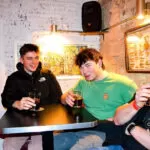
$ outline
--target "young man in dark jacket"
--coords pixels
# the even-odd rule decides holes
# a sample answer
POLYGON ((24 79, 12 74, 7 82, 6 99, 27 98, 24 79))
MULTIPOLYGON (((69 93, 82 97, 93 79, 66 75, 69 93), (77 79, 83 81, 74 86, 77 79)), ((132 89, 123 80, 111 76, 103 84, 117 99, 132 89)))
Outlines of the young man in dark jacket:
MULTIPOLYGON (((49 104, 58 103, 60 102, 60 98, 62 94, 62 92, 59 84, 56 79, 56 78, 50 70, 44 70, 42 69, 42 65, 39 60, 39 56, 40 54, 38 46, 37 46, 33 44, 24 44, 20 49, 20 61, 17 65, 17 71, 8 76, 2 95, 2 103, 5 108, 10 109, 24 110, 28 110, 32 108, 35 104, 34 99, 30 98, 28 93, 34 90, 40 92, 40 102, 41 106, 49 104)), ((52 144, 49 143, 51 137, 52 138, 53 138, 52 134, 54 134, 52 132, 46 133, 46 132, 42 134, 43 146, 43 150, 48 150, 52 149, 52 144)), ((12 140, 12 138, 6 138, 4 141, 4 150, 8 148, 9 144, 7 142, 13 141, 12 140)), ((15 150, 20 150, 21 146, 20 148, 16 143, 16 139, 10 144, 16 145, 15 150)), ((27 137, 26 135, 25 140, 28 139, 28 135, 27 137)), ((10 146, 12 150, 12 145, 10 145, 10 146)))

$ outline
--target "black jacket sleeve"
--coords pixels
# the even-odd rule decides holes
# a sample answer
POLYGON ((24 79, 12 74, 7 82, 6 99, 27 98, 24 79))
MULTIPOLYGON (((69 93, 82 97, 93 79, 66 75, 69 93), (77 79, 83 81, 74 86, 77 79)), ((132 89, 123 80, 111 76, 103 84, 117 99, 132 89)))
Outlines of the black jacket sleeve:
POLYGON ((6 108, 11 108, 13 103, 15 102, 13 101, 16 101, 19 97, 16 96, 19 94, 17 94, 15 86, 16 84, 15 85, 15 80, 10 76, 9 76, 6 81, 6 83, 4 87, 4 89, 1 95, 2 99, 2 105, 6 108))

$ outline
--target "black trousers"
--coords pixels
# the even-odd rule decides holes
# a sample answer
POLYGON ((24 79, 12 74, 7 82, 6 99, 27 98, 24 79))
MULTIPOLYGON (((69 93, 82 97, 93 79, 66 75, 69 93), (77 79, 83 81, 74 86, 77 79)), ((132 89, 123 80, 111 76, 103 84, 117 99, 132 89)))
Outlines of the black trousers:
POLYGON ((101 131, 106 133, 106 139, 104 143, 103 142, 103 146, 112 145, 123 145, 121 146, 125 149, 123 150, 148 150, 139 143, 131 136, 129 136, 125 135, 125 126, 116 126, 113 122, 109 121, 102 121, 98 126, 93 129, 96 130, 101 131))
POLYGON ((111 121, 103 120, 105 121, 100 121, 99 125, 94 128, 94 130, 96 130, 101 131, 106 133, 106 139, 104 143, 103 142, 103 146, 112 145, 121 145, 122 143, 123 134, 123 130, 122 126, 117 126, 111 121))

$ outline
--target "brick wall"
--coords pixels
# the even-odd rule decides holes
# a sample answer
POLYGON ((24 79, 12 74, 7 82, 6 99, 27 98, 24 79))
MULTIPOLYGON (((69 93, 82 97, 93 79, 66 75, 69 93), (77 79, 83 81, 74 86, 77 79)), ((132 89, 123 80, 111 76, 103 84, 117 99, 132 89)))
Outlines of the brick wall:
MULTIPOLYGON (((138 21, 140 20, 135 19, 124 22, 124 20, 125 20, 131 17, 135 16, 136 8, 136 0, 107 0, 109 1, 103 0, 98 0, 101 2, 103 10, 104 27, 105 28, 112 27, 108 30, 110 31, 106 33, 105 34, 104 38, 105 40, 101 42, 101 51, 104 57, 104 62, 108 71, 112 71, 118 73, 128 76, 136 82, 139 86, 143 84, 143 83, 150 82, 149 75, 150 74, 144 73, 127 73, 125 65, 125 51, 124 34, 126 31, 130 29, 139 26, 142 22, 143 24, 143 20, 138 21)), ((145 0, 145 2, 150 2, 150 0, 145 0)))

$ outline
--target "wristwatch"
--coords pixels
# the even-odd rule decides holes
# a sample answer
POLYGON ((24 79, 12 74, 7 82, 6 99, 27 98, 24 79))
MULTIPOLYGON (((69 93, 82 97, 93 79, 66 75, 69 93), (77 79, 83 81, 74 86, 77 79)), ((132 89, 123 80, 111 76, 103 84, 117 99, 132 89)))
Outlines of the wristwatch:
POLYGON ((131 131, 133 130, 136 125, 134 122, 132 122, 126 127, 125 132, 127 135, 131 135, 131 131))

